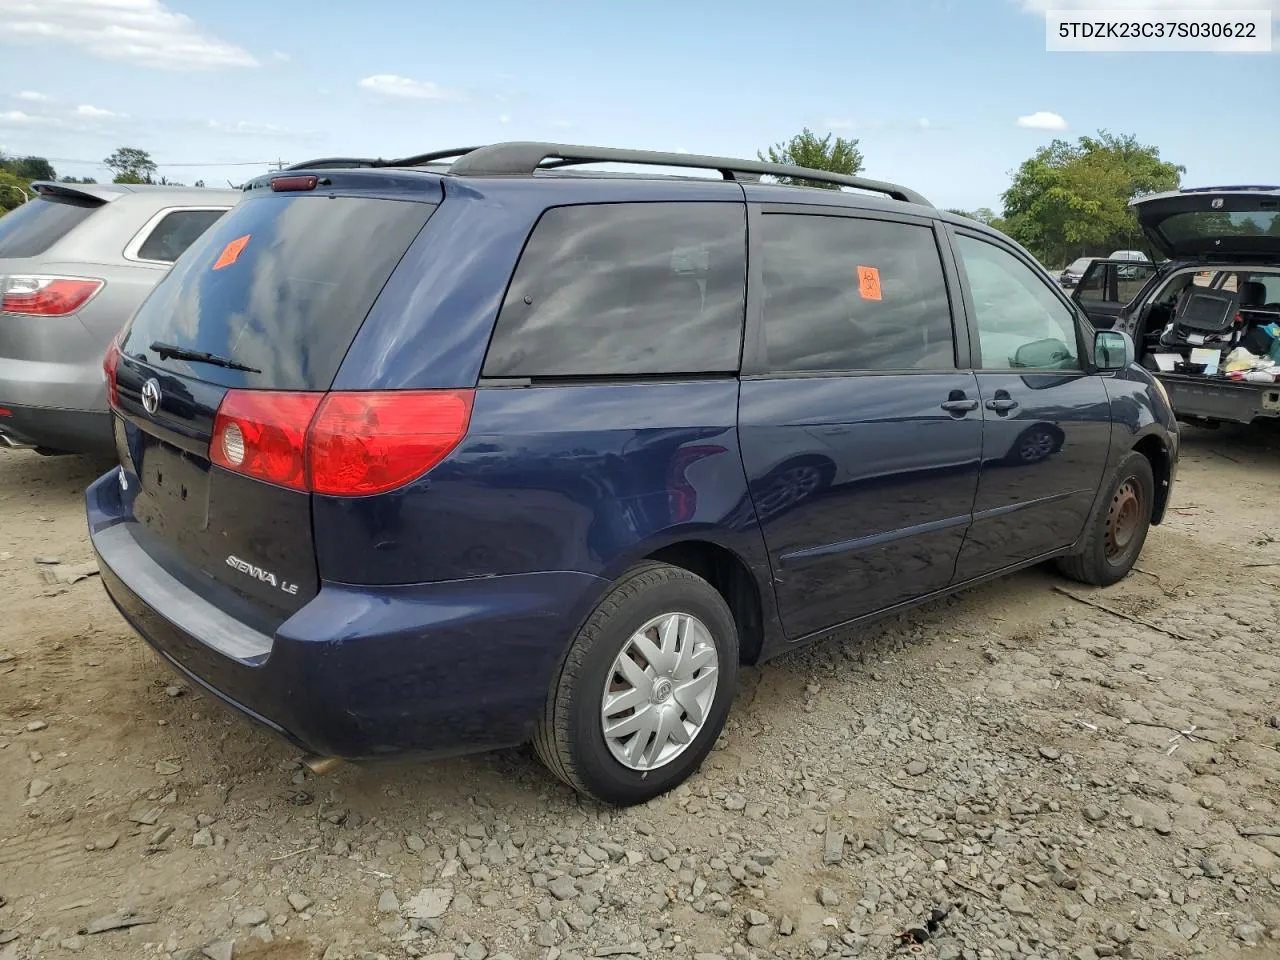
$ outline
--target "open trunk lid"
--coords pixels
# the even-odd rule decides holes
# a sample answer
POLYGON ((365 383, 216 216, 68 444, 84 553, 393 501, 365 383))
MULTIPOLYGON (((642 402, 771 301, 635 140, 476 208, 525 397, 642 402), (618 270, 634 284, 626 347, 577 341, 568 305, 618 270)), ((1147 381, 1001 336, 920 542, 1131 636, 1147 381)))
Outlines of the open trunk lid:
MULTIPOLYGON (((246 198, 186 251, 141 307, 119 339, 115 378, 116 440, 131 509, 134 537, 159 565, 190 588, 260 631, 270 632, 317 593, 319 584, 311 520, 311 496, 302 477, 277 470, 290 440, 304 442, 310 415, 331 385, 346 352, 385 283, 433 211, 435 203, 327 189, 318 193, 266 193, 246 198), (211 451, 220 414, 246 399, 275 418, 274 425, 238 437, 262 471, 253 477, 227 467, 226 455, 211 451)), ((421 192, 425 200, 436 201, 439 193, 421 192)))
POLYGON ((1181 190, 1147 196, 1131 201, 1143 231, 1153 246, 1164 256, 1171 259, 1213 258, 1218 259, 1280 259, 1280 186, 1225 186, 1181 190))

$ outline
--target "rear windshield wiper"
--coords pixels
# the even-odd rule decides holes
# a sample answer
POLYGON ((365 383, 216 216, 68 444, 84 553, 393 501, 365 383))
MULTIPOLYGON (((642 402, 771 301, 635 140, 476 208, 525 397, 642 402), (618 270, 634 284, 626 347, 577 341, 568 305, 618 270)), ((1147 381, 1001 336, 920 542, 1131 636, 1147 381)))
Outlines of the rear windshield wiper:
POLYGON ((162 360, 171 358, 194 362, 201 362, 229 369, 253 373, 261 373, 261 370, 236 361, 207 352, 188 349, 174 345, 157 342, 153 342, 149 349, 155 351, 162 360))

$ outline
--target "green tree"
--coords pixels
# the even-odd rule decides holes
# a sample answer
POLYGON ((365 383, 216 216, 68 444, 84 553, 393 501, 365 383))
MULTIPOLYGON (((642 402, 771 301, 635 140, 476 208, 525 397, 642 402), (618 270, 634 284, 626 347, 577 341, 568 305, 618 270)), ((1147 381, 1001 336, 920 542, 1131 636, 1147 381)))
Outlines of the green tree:
POLYGON ((973 211, 968 211, 957 208, 948 208, 946 212, 971 219, 987 225, 992 225, 999 219, 995 213, 991 208, 981 207, 973 211))
POLYGON ((133 147, 120 147, 103 162, 114 172, 113 182, 128 184, 152 183, 157 170, 157 166, 146 151, 133 147))
POLYGON ((1186 168, 1162 160, 1157 147, 1140 144, 1133 135, 1116 136, 1102 130, 1096 137, 1081 136, 1075 144, 1059 139, 1040 149, 1014 172, 1011 185, 1002 196, 1004 206, 1003 229, 1044 262, 1067 263, 1079 256, 1104 255, 1117 248, 1133 248, 1142 245, 1142 234, 1128 201, 1141 194, 1176 189, 1186 168))
MULTIPOLYGON (((764 152, 758 152, 758 159, 772 163, 806 167, 851 176, 855 175, 862 170, 864 157, 858 148, 858 140, 841 138, 829 133, 824 137, 819 137, 806 126, 802 132, 789 140, 772 145, 764 152)), ((800 178, 778 177, 780 183, 839 189, 839 185, 800 178)))
POLYGON ((30 182, 7 169, 0 167, 0 215, 19 206, 31 196, 30 182))

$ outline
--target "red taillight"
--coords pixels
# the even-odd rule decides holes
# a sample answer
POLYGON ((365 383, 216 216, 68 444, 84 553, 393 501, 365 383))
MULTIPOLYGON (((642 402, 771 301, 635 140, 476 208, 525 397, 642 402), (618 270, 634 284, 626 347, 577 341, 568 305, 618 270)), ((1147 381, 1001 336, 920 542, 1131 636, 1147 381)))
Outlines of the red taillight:
POLYGON ((103 281, 98 279, 42 276, 10 276, 4 279, 0 311, 18 314, 44 316, 64 316, 75 312, 97 293, 104 285, 103 281))
POLYGON ((233 391, 226 393, 216 413, 210 448, 210 461, 235 472, 284 487, 306 491, 306 439, 308 427, 324 394, 316 393, 233 391))
POLYGON ((316 188, 318 181, 318 177, 313 175, 303 175, 301 176, 294 176, 276 177, 271 180, 271 189, 275 192, 308 191, 316 188))
POLYGON ((312 425, 308 446, 311 489, 317 493, 341 496, 359 496, 379 493, 396 488, 438 465, 457 445, 467 432, 475 392, 469 390, 328 393, 312 425))
POLYGON ((220 467, 277 485, 334 496, 363 496, 389 491, 427 472, 452 451, 467 433, 474 390, 307 393, 231 390, 225 395, 216 415, 209 459, 220 467))
POLYGON ((118 374, 118 369, 120 357, 120 352, 116 340, 112 339, 104 357, 103 366, 107 389, 108 401, 110 406, 114 408, 119 407, 118 374))

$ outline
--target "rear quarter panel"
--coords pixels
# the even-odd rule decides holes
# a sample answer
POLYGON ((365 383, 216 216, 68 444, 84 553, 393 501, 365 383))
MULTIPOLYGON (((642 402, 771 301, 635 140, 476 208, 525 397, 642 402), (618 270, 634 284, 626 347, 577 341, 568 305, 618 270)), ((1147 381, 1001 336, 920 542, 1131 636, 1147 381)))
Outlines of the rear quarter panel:
POLYGON ((702 539, 737 553, 766 585, 769 565, 745 483, 736 429, 738 381, 725 379, 689 382, 478 389, 469 434, 449 458, 424 477, 391 494, 368 498, 313 497, 321 577, 351 583, 406 583, 558 570, 582 572, 612 579, 644 555, 679 540, 702 539))

